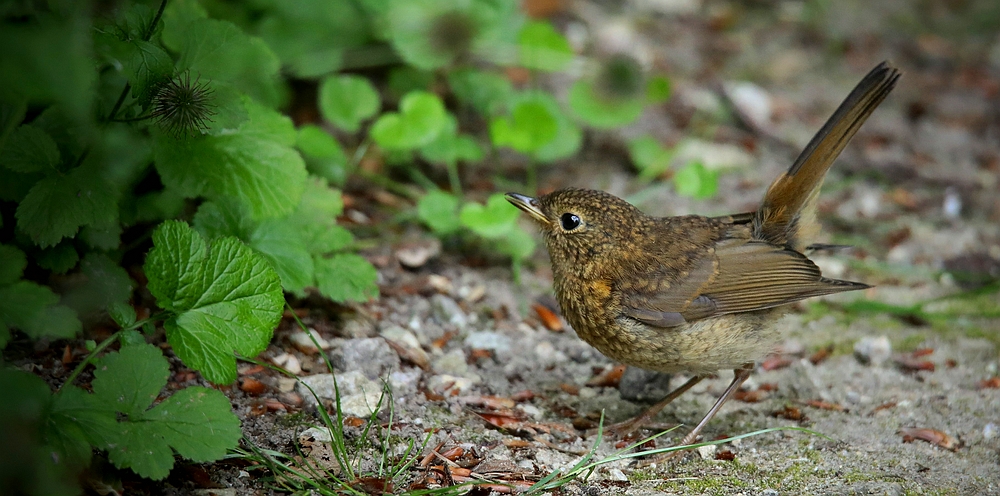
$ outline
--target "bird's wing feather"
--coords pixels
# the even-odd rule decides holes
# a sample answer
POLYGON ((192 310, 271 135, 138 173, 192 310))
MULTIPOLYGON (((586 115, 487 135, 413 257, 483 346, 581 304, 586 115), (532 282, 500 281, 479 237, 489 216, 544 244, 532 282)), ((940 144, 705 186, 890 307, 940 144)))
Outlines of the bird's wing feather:
POLYGON ((718 315, 766 309, 810 297, 869 287, 863 284, 824 278, 816 265, 805 256, 792 250, 762 242, 736 239, 718 241, 714 251, 696 261, 687 275, 667 287, 663 283, 654 291, 633 293, 623 302, 625 313, 631 317, 656 327, 671 327, 718 315))

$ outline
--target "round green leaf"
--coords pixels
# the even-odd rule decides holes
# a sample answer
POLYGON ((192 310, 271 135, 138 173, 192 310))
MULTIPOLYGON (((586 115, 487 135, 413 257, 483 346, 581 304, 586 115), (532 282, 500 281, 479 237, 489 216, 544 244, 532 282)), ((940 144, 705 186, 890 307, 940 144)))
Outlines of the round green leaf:
POLYGON ((692 162, 677 171, 673 178, 676 190, 681 195, 699 198, 708 198, 712 196, 716 193, 718 186, 718 172, 706 169, 702 163, 698 162, 692 162))
POLYGON ((448 115, 440 98, 432 92, 417 91, 407 94, 400 102, 400 112, 383 114, 374 124, 371 129, 371 136, 379 146, 388 149, 408 150, 421 147, 432 142, 445 127, 448 115))
POLYGON ((502 194, 494 194, 489 197, 485 206, 477 203, 468 203, 463 206, 460 213, 460 220, 463 225, 477 234, 488 239, 497 239, 508 235, 516 225, 519 214, 519 210, 508 202, 502 194))
POLYGON ((439 190, 434 190, 429 192, 418 201, 417 208, 418 216, 434 233, 444 235, 457 231, 461 226, 457 213, 459 200, 456 196, 439 190))
POLYGON ((350 75, 325 77, 319 87, 319 108, 323 117, 338 127, 349 132, 356 132, 359 128, 362 121, 372 116, 379 110, 380 104, 379 96, 376 90, 368 80, 359 76, 350 75))
POLYGON ((598 128, 614 128, 629 124, 639 117, 643 110, 643 101, 638 98, 619 98, 601 97, 595 91, 592 83, 581 79, 574 83, 569 92, 568 101, 570 107, 579 118, 589 125, 598 128))
POLYGON ((646 98, 648 102, 652 104, 663 103, 669 99, 671 92, 671 82, 666 76, 657 76, 649 79, 646 88, 646 98))
POLYGON ((549 71, 559 71, 565 68, 573 59, 573 53, 569 42, 547 21, 534 21, 526 24, 519 33, 518 41, 521 65, 527 68, 549 71))
POLYGON ((491 138, 496 146, 508 146, 523 153, 532 153, 550 142, 556 137, 559 127, 556 118, 546 105, 537 101, 526 100, 516 103, 512 111, 510 118, 500 117, 493 120, 490 127, 491 138))

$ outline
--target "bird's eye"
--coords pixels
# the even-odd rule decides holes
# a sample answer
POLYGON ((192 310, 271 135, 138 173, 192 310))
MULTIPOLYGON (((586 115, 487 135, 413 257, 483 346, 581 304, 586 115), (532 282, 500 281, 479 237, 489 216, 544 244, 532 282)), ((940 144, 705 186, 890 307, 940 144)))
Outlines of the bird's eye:
POLYGON ((570 213, 564 213, 560 218, 561 225, 563 229, 567 231, 571 231, 577 228, 581 223, 581 219, 577 215, 570 213))

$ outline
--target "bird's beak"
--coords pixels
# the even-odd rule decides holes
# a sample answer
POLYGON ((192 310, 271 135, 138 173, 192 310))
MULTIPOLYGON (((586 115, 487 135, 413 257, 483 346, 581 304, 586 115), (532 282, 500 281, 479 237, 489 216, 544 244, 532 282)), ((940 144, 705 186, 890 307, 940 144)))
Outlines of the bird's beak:
POLYGON ((511 204, 530 215, 536 221, 544 225, 550 224, 550 222, 541 210, 537 199, 516 193, 508 193, 504 196, 511 204))

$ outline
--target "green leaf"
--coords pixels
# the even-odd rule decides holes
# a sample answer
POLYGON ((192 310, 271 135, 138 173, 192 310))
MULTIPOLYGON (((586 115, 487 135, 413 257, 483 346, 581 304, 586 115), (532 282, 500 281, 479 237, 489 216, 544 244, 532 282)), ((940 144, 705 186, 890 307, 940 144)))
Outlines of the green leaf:
POLYGON ((165 385, 170 374, 169 364, 156 347, 151 345, 123 347, 119 353, 108 353, 96 363, 94 372, 93 389, 95 397, 106 403, 109 408, 126 415, 131 419, 141 418, 143 414, 158 396, 165 385))
POLYGON ((30 125, 22 125, 12 132, 0 152, 0 165, 17 172, 27 173, 53 170, 60 162, 60 152, 55 142, 50 135, 40 128, 30 125))
POLYGON ((33 339, 47 337, 55 339, 72 338, 82 329, 82 325, 74 312, 67 307, 59 304, 59 297, 47 287, 28 281, 20 281, 7 286, 0 287, 0 329, 13 328, 19 329, 33 339))
POLYGON ((503 194, 494 194, 489 197, 485 206, 477 203, 468 203, 463 206, 460 213, 460 220, 463 225, 482 237, 489 239, 497 239, 509 235, 515 226, 519 215, 519 210, 508 202, 506 200, 503 194))
POLYGON ((663 147, 658 140, 650 136, 646 135, 632 141, 628 144, 631 159, 640 173, 639 178, 644 181, 648 181, 660 175, 668 169, 673 158, 673 152, 663 147))
POLYGON ((649 79, 646 86, 646 97, 647 103, 653 104, 657 104, 665 102, 668 100, 671 94, 671 80, 664 76, 656 76, 649 79))
POLYGON ((27 261, 25 253, 15 246, 0 244, 0 286, 10 284, 21 278, 23 271, 27 265, 27 261))
POLYGON ((346 183, 350 164, 340 144, 335 138, 318 126, 312 125, 306 125, 299 128, 296 145, 304 157, 308 171, 312 174, 325 179, 334 184, 342 186, 346 183))
POLYGON ((92 449, 90 443, 78 432, 58 431, 53 418, 59 415, 53 412, 53 398, 48 385, 41 378, 26 372, 6 368, 0 370, 0 391, 4 392, 5 400, 0 406, 0 438, 4 439, 5 457, 2 470, 5 493, 16 494, 71 496, 80 493, 79 484, 74 484, 78 475, 89 463, 92 449))
POLYGON ((515 104, 511 114, 511 118, 501 117, 494 118, 490 126, 490 136, 495 146, 508 146, 522 153, 533 153, 556 138, 559 128, 556 118, 545 104, 534 101, 521 101, 515 104))
POLYGON ((194 229, 204 237, 210 240, 228 236, 233 236, 245 242, 249 241, 251 234, 257 226, 250 217, 249 209, 242 203, 230 197, 223 197, 218 200, 204 203, 200 205, 192 221, 194 229))
POLYGON ((0 56, 0 72, 3 76, 3 82, 0 86, 0 101, 25 101, 39 105, 60 104, 74 122, 87 122, 91 118, 96 72, 91 52, 93 45, 91 37, 93 27, 89 6, 82 2, 68 2, 55 12, 18 19, 17 10, 11 11, 11 3, 4 4, 4 23, 0 31, 0 46, 7 47, 0 56))
POLYGON ((320 255, 343 249, 354 241, 349 231, 336 224, 336 218, 343 212, 343 201, 339 191, 331 188, 320 178, 311 178, 307 183, 306 188, 301 201, 295 212, 289 217, 289 223, 295 226, 305 245, 306 250, 313 255, 320 255))
POLYGON ((128 346, 141 345, 146 343, 146 340, 142 333, 135 329, 123 329, 118 335, 118 340, 121 346, 128 346))
POLYGON ((476 162, 482 159, 484 153, 476 141, 469 135, 458 135, 457 130, 457 122, 453 116, 447 114, 445 126, 435 139, 420 149, 421 156, 428 161, 441 164, 452 164, 462 161, 476 162))
POLYGON ((523 260, 531 256, 535 249, 536 245, 533 237, 521 228, 513 228, 504 236, 496 240, 497 244, 497 250, 509 256, 515 260, 523 260))
POLYGON ((0 200, 20 203, 26 197, 32 187, 46 176, 41 173, 21 174, 4 167, 0 167, 0 200))
POLYGON ((518 43, 520 51, 520 62, 523 67, 548 71, 559 71, 565 69, 573 59, 574 54, 569 43, 548 21, 533 21, 524 25, 518 37, 518 43))
MULTIPOLYGON (((131 37, 122 33, 117 29, 96 32, 94 43, 96 52, 101 56, 104 64, 114 70, 118 70, 131 86, 131 95, 138 100, 139 105, 146 106, 152 100, 160 84, 173 75, 174 65, 170 55, 158 44, 143 40, 141 34, 136 33, 131 37)), ((148 11, 148 6, 134 4, 133 9, 144 9, 148 11)))
POLYGON ((338 127, 349 132, 356 132, 359 128, 362 121, 374 115, 380 108, 380 99, 378 93, 372 84, 366 78, 352 75, 332 76, 323 79, 320 84, 319 91, 319 108, 323 117, 338 127))
POLYGON ((76 250, 70 242, 62 242, 55 246, 38 252, 34 257, 36 262, 41 268, 52 271, 57 274, 64 274, 76 266, 79 260, 79 255, 76 250))
POLYGON ((271 265, 280 277, 281 283, 285 291, 299 293, 306 287, 312 285, 314 278, 314 265, 312 257, 302 237, 301 232, 295 224, 285 219, 272 219, 263 222, 254 230, 249 239, 248 244, 265 258, 271 265))
POLYGON ((121 244, 122 225, 118 223, 105 226, 85 226, 80 230, 79 238, 90 247, 95 249, 107 251, 116 250, 121 244))
POLYGON ((390 95, 399 98, 408 93, 414 91, 427 91, 431 89, 435 81, 435 75, 432 71, 423 70, 409 66, 395 67, 390 71, 389 76, 388 87, 390 95))
POLYGON ((400 113, 385 113, 373 125, 370 132, 375 142, 384 148, 391 149, 413 149, 426 145, 432 141, 445 126, 447 113, 442 102, 438 96, 432 93, 421 91, 408 93, 400 102, 400 113))
POLYGON ((235 238, 227 237, 215 241, 209 249, 203 239, 184 222, 166 221, 153 233, 154 248, 148 254, 144 269, 149 280, 148 288, 161 307, 175 313, 164 324, 169 342, 186 365, 202 372, 210 382, 227 385, 236 379, 234 351, 242 355, 253 357, 265 349, 280 318, 284 301, 278 275, 265 260, 235 238))
POLYGON ((438 190, 432 190, 422 197, 417 204, 417 213, 420 220, 428 226, 435 234, 446 235, 457 231, 461 226, 458 214, 459 199, 454 195, 438 190))
POLYGON ((507 102, 514 93, 513 86, 507 78, 500 74, 472 69, 457 69, 449 72, 447 76, 449 85, 458 100, 478 110, 485 115, 493 115, 507 102))
POLYGON ((269 107, 275 107, 279 103, 278 86, 279 59, 261 39, 249 36, 234 24, 221 20, 203 18, 184 23, 164 23, 163 40, 167 47, 179 53, 180 57, 176 65, 176 72, 181 73, 187 71, 206 79, 227 82, 269 107))
POLYGON ((578 80, 571 86, 568 97, 569 105, 576 115, 589 125, 598 128, 613 128, 630 124, 640 116, 643 110, 643 100, 635 97, 605 97, 598 94, 592 83, 584 80, 578 80))
POLYGON ((674 184, 678 193, 685 196, 689 196, 697 198, 710 198, 716 194, 718 187, 718 172, 709 170, 700 162, 692 162, 677 171, 673 178, 674 184))
POLYGON ((544 106, 555 120, 557 127, 556 135, 553 139, 534 150, 532 154, 536 159, 542 162, 551 162, 575 155, 581 147, 583 136, 581 129, 567 116, 553 96, 549 93, 541 91, 527 91, 516 96, 512 99, 515 103, 524 102, 532 102, 544 106))
POLYGON ((363 302, 378 296, 377 278, 377 271, 367 260, 357 254, 337 254, 330 257, 317 257, 315 260, 317 287, 323 295, 336 302, 355 301, 363 302))
POLYGON ((117 223, 117 210, 118 192, 108 184, 94 171, 89 168, 78 167, 66 175, 53 174, 35 184, 18 207, 15 215, 18 222, 18 228, 28 234, 33 241, 43 248, 56 245, 65 237, 73 237, 81 226, 90 225, 107 225, 117 223))
POLYGON ((46 431, 46 442, 68 457, 71 465, 79 464, 84 468, 89 461, 93 447, 103 448, 109 445, 116 436, 117 423, 114 410, 101 400, 79 388, 68 384, 57 394, 53 395, 46 431))
POLYGON ((242 435, 239 419, 232 413, 232 406, 224 394, 220 391, 202 387, 188 387, 176 393, 143 415, 143 420, 154 424, 157 428, 155 434, 162 436, 167 443, 183 457, 195 462, 203 463, 222 459, 229 449, 235 448, 242 435))
MULTIPOLYGON (((496 61, 510 60, 507 54, 513 52, 513 34, 517 32, 522 18, 517 8, 518 2, 486 0, 393 0, 375 8, 383 10, 387 5, 385 33, 392 43, 396 51, 408 64, 427 70, 444 67, 472 55, 496 61)), ((380 4, 369 0, 369 4, 380 4)))
POLYGON ((196 462, 206 462, 220 459, 225 456, 226 450, 236 446, 241 434, 238 418, 232 413, 230 403, 221 392, 201 387, 190 387, 177 392, 151 409, 150 405, 157 398, 169 375, 169 365, 157 348, 151 345, 142 344, 123 347, 120 352, 107 354, 98 364, 93 383, 94 392, 93 397, 109 408, 124 415, 114 432, 106 433, 108 457, 118 468, 130 468, 141 476, 156 480, 166 477, 174 464, 173 449, 182 456, 196 462))
POLYGON ((152 192, 135 198, 135 207, 134 216, 127 219, 123 212, 122 224, 126 226, 141 222, 158 222, 167 219, 178 217, 185 206, 185 199, 183 195, 170 187, 161 191, 152 192))
POLYGON ((112 303, 129 301, 132 291, 132 282, 124 268, 103 254, 95 252, 90 252, 81 260, 79 277, 71 283, 63 298, 65 304, 76 311, 78 315, 85 316, 106 310, 112 303))
POLYGON ((137 316, 135 309, 131 304, 121 301, 112 302, 108 307, 108 313, 112 318, 120 327, 125 328, 132 326, 136 322, 137 316))
POLYGON ((298 202, 307 174, 303 159, 293 147, 297 135, 289 118, 244 98, 244 103, 249 113, 248 119, 236 132, 214 136, 189 137, 178 140, 168 136, 160 136, 156 142, 155 165, 164 183, 187 197, 205 196, 212 199, 228 196, 237 198, 248 206, 254 219, 279 217, 291 212, 298 202))
MULTIPOLYGON (((361 9, 355 3, 323 0, 298 0, 293 2, 260 2, 254 5, 254 11, 263 4, 267 7, 256 27, 256 31, 278 55, 291 73, 300 78, 310 79, 336 71, 342 66, 345 50, 370 44, 371 21, 363 16, 361 9)), ((248 11, 241 8, 241 12, 248 11)))

